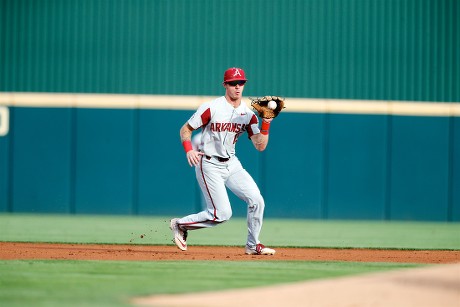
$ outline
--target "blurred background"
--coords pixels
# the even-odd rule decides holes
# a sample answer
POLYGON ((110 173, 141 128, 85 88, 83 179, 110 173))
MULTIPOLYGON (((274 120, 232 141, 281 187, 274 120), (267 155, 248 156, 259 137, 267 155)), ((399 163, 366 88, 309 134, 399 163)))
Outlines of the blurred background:
MULTIPOLYGON (((246 138, 240 138, 236 149, 239 158, 258 183, 267 202, 266 217, 330 219, 460 221, 460 57, 459 4, 457 0, 252 0, 245 1, 211 0, 0 0, 0 212, 144 215, 184 215, 200 209, 200 196, 195 184, 194 171, 187 164, 179 138, 179 129, 192 114, 198 101, 223 95, 222 78, 227 67, 243 67, 249 80, 245 89, 245 96, 279 95, 286 97, 286 110, 273 122, 269 147, 264 153, 257 153, 246 138), (296 105, 290 109, 290 98, 296 105)), ((246 207, 232 195, 234 216, 246 216, 246 207)))

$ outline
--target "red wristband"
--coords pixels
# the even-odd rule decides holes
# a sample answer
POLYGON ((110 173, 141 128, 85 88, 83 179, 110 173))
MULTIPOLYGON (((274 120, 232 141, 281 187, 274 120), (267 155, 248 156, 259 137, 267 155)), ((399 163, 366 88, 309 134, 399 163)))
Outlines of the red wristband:
POLYGON ((182 144, 186 153, 191 150, 193 149, 192 145, 190 140, 186 140, 182 142, 182 144))
POLYGON ((269 133, 270 126, 270 122, 262 121, 261 128, 261 134, 266 135, 270 134, 269 133))

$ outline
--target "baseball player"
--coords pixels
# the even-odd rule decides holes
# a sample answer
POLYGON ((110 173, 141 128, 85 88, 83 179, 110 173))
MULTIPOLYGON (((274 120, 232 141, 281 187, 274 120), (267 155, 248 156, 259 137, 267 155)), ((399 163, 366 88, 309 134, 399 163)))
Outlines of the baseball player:
POLYGON ((263 119, 260 130, 258 118, 255 114, 246 104, 242 103, 242 96, 246 80, 244 69, 232 67, 225 71, 223 83, 225 90, 225 95, 214 100, 202 104, 180 130, 180 135, 188 163, 195 167, 196 177, 205 199, 207 207, 203 211, 180 218, 175 218, 170 221, 170 227, 173 233, 175 243, 179 249, 183 251, 187 250, 187 231, 203 228, 213 227, 230 219, 232 214, 232 210, 226 187, 246 203, 248 207, 247 220, 248 232, 245 253, 252 255, 274 255, 276 250, 266 247, 260 243, 259 238, 262 226, 265 203, 257 185, 249 173, 245 170, 235 154, 235 145, 238 139, 242 134, 246 133, 257 150, 264 151, 268 143, 271 119, 263 119), (191 139, 192 131, 202 128, 201 143, 198 150, 193 149, 191 139))

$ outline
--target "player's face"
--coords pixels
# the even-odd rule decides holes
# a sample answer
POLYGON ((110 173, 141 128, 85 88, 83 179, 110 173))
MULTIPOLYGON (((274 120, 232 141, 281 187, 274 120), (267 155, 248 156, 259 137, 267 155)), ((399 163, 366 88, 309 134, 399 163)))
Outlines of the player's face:
POLYGON ((244 89, 245 81, 232 81, 224 83, 224 87, 226 88, 226 96, 227 96, 232 100, 237 101, 235 100, 239 100, 242 98, 242 94, 244 89))

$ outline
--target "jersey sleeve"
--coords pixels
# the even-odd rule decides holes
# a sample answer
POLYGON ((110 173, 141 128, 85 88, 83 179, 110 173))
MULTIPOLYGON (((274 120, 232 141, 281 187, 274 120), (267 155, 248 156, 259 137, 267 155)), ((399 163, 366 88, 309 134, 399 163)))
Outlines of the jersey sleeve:
POLYGON ((254 135, 260 133, 260 131, 258 123, 258 119, 256 115, 254 114, 253 113, 249 123, 247 130, 248 136, 250 138, 254 135))
POLYGON ((211 110, 210 103, 205 103, 201 105, 200 105, 196 112, 194 113, 188 121, 188 124, 195 130, 203 126, 206 126, 209 122, 211 118, 211 110))

